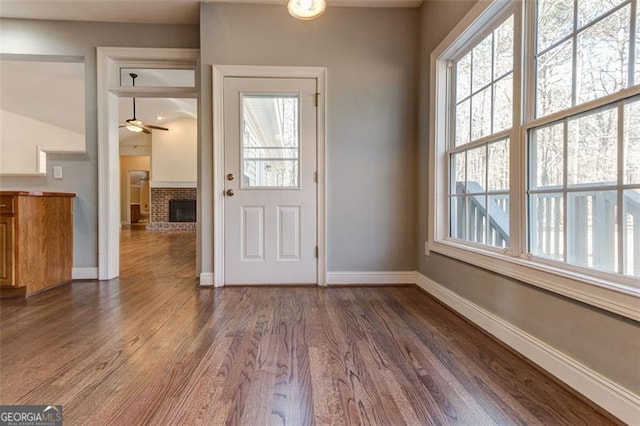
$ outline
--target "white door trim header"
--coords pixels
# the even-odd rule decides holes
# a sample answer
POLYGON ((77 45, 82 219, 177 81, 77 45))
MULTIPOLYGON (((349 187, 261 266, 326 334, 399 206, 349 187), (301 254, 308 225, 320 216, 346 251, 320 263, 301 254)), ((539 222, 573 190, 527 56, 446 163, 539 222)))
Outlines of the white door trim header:
POLYGON ((213 284, 217 287, 224 286, 225 275, 224 270, 224 199, 223 195, 224 181, 224 168, 223 85, 225 77, 284 78, 316 78, 318 97, 317 120, 317 171, 318 175, 317 196, 317 219, 318 269, 317 273, 318 285, 326 286, 327 269, 326 252, 326 112, 327 67, 290 67, 256 66, 212 65, 213 165, 214 245, 214 275, 213 284))

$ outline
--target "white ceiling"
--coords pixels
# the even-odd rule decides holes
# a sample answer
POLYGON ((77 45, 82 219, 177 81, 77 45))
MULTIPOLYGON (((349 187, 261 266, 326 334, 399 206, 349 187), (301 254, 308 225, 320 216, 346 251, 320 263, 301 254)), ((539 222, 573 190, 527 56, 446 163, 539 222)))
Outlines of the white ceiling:
MULTIPOLYGON (((147 124, 158 125, 162 126, 166 123, 181 118, 190 118, 197 119, 197 103, 196 99, 147 98, 136 98, 136 118, 147 124)), ((133 102, 132 98, 119 98, 119 122, 122 123, 129 119, 133 118, 132 115, 133 102)))
MULTIPOLYGON (((7 18, 40 19, 83 21, 118 22, 154 23, 199 24, 199 8, 200 0, 0 0, 0 17, 7 18)), ((418 7, 423 0, 327 0, 328 7, 337 6, 366 7, 418 7)), ((288 0, 217 0, 221 2, 242 3, 279 4, 285 5, 288 0)), ((215 2, 209 0, 203 2, 215 2)))

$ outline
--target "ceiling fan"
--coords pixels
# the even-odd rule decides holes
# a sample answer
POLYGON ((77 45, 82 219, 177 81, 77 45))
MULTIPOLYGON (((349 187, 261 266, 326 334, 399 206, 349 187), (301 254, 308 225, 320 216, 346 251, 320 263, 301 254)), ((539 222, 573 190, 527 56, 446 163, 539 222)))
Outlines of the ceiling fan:
MULTIPOLYGON (((169 130, 168 128, 152 125, 144 123, 136 118, 136 108, 135 97, 133 97, 133 118, 129 119, 124 123, 119 126, 120 128, 124 127, 128 130, 135 133, 142 132, 146 134, 150 134, 152 129, 167 131, 169 130)), ((135 79, 139 76, 133 72, 129 74, 132 79, 132 84, 135 88, 135 79)))

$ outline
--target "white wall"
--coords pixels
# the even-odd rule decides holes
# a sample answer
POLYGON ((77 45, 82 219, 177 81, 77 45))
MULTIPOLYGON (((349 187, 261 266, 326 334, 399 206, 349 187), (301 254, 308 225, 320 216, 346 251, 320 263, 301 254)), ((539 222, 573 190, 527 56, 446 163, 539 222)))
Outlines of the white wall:
POLYGON ((23 174, 27 175, 46 172, 46 166, 38 160, 46 159, 46 155, 41 156, 39 152, 80 153, 86 152, 85 139, 85 94, 84 90, 85 66, 78 58, 75 62, 40 60, 41 56, 33 56, 9 55, 0 59, 0 174, 17 175, 23 174))
POLYGON ((194 183, 194 188, 197 180, 197 120, 186 118, 164 123, 162 127, 167 127, 170 131, 152 130, 152 157, 151 161, 153 186, 163 186, 167 183, 183 183, 187 182, 194 183))
POLYGON ((85 152, 85 134, 76 132, 0 108, 0 173, 10 175, 35 174, 40 172, 38 159, 40 151, 61 153, 68 152, 85 152))

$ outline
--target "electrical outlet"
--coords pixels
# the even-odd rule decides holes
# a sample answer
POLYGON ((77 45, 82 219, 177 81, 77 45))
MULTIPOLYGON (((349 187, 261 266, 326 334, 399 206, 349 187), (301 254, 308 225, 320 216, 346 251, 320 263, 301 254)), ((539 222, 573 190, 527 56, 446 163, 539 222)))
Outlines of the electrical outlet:
POLYGON ((54 166, 53 169, 53 175, 54 179, 63 179, 63 171, 62 166, 54 166))
POLYGON ((430 251, 428 241, 425 241, 424 245, 425 255, 425 256, 429 256, 430 255, 430 251))

